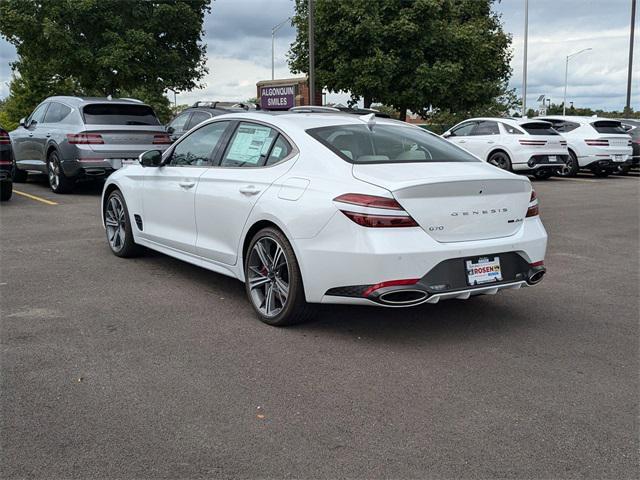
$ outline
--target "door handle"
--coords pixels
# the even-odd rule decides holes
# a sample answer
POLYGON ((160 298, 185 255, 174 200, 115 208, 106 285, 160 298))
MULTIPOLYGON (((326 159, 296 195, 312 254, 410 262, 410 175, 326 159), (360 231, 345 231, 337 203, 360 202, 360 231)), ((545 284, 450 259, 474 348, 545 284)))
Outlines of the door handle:
POLYGON ((493 141, 489 141, 486 143, 490 144, 494 144, 495 142, 493 141))
POLYGON ((34 134, 33 133, 29 133, 29 137, 33 137, 34 134))
POLYGON ((257 194, 262 190, 253 185, 247 185, 249 186, 242 187, 239 189, 240 193, 247 195, 255 195, 257 194))
POLYGON ((179 181, 179 186, 184 189, 189 189, 196 185, 194 181, 181 181, 180 183, 179 181))
POLYGON ((466 143, 466 141, 464 140, 459 140, 459 143, 466 143))

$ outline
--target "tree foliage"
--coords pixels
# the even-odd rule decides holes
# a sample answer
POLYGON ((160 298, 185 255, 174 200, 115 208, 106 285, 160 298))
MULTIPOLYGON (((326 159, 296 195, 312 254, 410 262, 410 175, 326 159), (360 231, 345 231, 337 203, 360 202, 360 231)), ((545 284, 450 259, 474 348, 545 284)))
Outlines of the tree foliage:
POLYGON ((205 46, 201 43, 204 15, 210 11, 210 0, 164 0, 142 1, 97 0, 1 0, 0 5, 0 34, 17 48, 18 60, 11 65, 14 73, 10 87, 10 96, 4 110, 17 110, 22 117, 47 96, 57 94, 67 94, 141 98, 154 106, 160 115, 169 114, 168 102, 162 94, 168 89, 189 90, 197 87, 207 71, 205 63, 205 46))
MULTIPOLYGON (((430 108, 452 111, 467 111, 489 104, 505 93, 505 85, 510 75, 510 36, 503 31, 499 16, 491 11, 493 0, 352 0, 345 2, 330 0, 315 0, 316 75, 318 84, 332 91, 347 91, 358 97, 364 97, 366 107, 372 101, 392 105, 402 112, 408 109, 425 116, 430 108)), ((293 21, 298 30, 298 35, 289 52, 289 65, 293 72, 306 72, 308 68, 308 23, 307 0, 296 0, 296 14, 293 21)))

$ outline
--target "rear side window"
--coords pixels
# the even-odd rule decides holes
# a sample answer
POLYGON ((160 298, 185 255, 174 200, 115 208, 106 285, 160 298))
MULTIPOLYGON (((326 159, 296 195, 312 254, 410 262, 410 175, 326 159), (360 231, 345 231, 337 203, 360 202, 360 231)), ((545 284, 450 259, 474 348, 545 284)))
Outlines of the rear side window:
POLYGON ((532 135, 559 135, 554 129, 550 123, 542 122, 531 122, 529 123, 521 124, 521 127, 528 133, 532 135))
POLYGON ((83 113, 85 124, 92 125, 161 125, 151 107, 144 105, 112 104, 91 104, 83 107, 83 113))
POLYGON ((622 127, 621 123, 617 121, 596 121, 591 124, 594 129, 599 133, 604 134, 627 134, 626 130, 622 127))
POLYGON ((194 113, 193 111, 191 118, 185 128, 185 130, 188 130, 197 125, 211 118, 211 117, 212 116, 205 112, 195 111, 194 113))
POLYGON ((43 123, 57 123, 62 121, 71 113, 71 109, 65 105, 56 102, 52 102, 49 107, 44 118, 43 123))
POLYGON ((422 129, 406 126, 382 124, 375 125, 372 129, 365 125, 355 125, 351 124, 316 128, 307 130, 307 133, 345 160, 351 163, 397 163, 420 162, 478 162, 476 158, 438 136, 428 133, 422 129))
POLYGON ((552 124, 555 131, 563 133, 569 132, 578 128, 579 124, 573 122, 555 119, 544 119, 542 120, 547 121, 552 124))
POLYGON ((175 131, 182 131, 186 130, 185 125, 188 119, 190 114, 186 113, 181 115, 177 117, 171 122, 169 126, 175 131))
POLYGON ((266 161, 265 165, 270 165, 275 164, 281 161, 285 158, 291 153, 292 149, 291 145, 287 141, 282 135, 279 135, 272 147, 269 156, 266 161))
POLYGON ((482 121, 472 130, 471 134, 472 136, 487 135, 499 135, 500 131, 497 122, 489 121, 482 121))

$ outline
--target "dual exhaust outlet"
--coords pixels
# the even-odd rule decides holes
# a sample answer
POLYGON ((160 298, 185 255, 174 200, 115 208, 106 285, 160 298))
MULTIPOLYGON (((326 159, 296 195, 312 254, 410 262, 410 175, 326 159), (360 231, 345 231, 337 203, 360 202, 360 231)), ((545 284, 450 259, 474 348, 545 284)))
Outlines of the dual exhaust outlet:
MULTIPOLYGON (((429 293, 424 290, 416 288, 408 288, 401 287, 392 289, 379 294, 375 300, 379 303, 390 306, 408 306, 417 305, 424 302, 429 297, 429 293)), ((545 266, 536 266, 529 269, 526 275, 526 281, 528 285, 535 285, 541 282, 546 272, 545 266)))

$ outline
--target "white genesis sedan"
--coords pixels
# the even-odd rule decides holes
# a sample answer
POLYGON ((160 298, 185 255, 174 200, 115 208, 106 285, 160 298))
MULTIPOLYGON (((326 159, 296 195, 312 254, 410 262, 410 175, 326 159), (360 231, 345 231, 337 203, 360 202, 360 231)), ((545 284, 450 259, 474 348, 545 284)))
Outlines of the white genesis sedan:
POLYGON ((223 115, 199 124, 164 152, 154 150, 143 153, 139 162, 114 172, 105 183, 101 206, 108 243, 115 256, 134 257, 143 246, 245 282, 247 296, 260 319, 271 325, 285 325, 307 319, 313 303, 334 303, 404 307, 453 298, 464 299, 480 294, 494 294, 503 289, 516 289, 537 283, 543 278, 547 235, 538 214, 538 202, 529 180, 483 162, 459 147, 416 126, 392 120, 341 113, 276 113, 255 112, 223 115))

